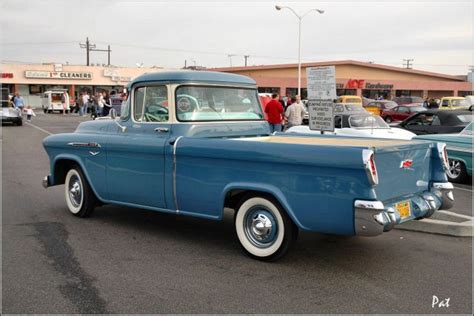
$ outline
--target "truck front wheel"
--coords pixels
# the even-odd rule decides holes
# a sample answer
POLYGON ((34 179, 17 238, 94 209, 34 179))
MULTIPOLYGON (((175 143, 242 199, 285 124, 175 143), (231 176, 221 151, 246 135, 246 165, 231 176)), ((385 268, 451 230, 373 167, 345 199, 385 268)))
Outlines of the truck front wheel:
POLYGON ((278 259, 285 255, 291 245, 296 239, 298 230, 292 221, 274 198, 252 195, 250 195, 243 198, 235 216, 235 225, 237 236, 243 248, 248 255, 256 259, 266 261, 273 261, 278 259))
POLYGON ((80 217, 86 217, 90 216, 94 209, 96 204, 96 198, 84 175, 82 171, 79 166, 75 166, 67 172, 65 180, 65 195, 66 203, 70 212, 74 215, 80 217))

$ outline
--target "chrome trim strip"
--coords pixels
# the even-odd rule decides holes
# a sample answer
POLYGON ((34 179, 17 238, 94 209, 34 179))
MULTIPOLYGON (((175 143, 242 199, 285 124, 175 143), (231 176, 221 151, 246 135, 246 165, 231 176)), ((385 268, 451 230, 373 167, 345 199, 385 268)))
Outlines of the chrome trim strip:
MULTIPOLYGON (((374 186, 378 184, 378 171, 374 177, 372 174, 370 163, 370 158, 373 154, 374 156, 374 161, 375 157, 374 150, 370 149, 363 149, 362 154, 362 158, 368 179, 370 183, 374 186)), ((375 167, 376 169, 376 164, 375 167)), ((375 165, 375 161, 374 162, 375 165)))
POLYGON ((361 208, 379 210, 384 210, 384 204, 380 201, 373 201, 361 200, 357 200, 354 202, 354 206, 357 208, 361 208))
POLYGON ((176 212, 179 213, 178 203, 177 198, 177 190, 176 175, 177 169, 176 171, 177 165, 177 160, 176 155, 177 145, 179 141, 183 136, 179 136, 176 140, 173 145, 173 195, 176 212))
POLYGON ((66 144, 74 147, 88 147, 101 148, 101 145, 99 143, 93 142, 88 143, 84 142, 70 142, 66 144))
POLYGON ((432 187, 436 189, 445 190, 453 190, 454 188, 453 184, 449 182, 434 182, 433 184, 432 182, 432 187))

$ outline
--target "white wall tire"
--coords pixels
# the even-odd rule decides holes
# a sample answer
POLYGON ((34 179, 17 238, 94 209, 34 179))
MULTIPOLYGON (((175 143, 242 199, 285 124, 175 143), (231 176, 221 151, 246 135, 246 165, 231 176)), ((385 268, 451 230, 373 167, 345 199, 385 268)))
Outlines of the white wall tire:
POLYGON ((90 215, 93 211, 95 207, 96 203, 96 199, 94 194, 91 189, 87 181, 79 167, 76 166, 68 171, 65 178, 65 198, 68 209, 73 215, 80 217, 86 217, 90 215))
POLYGON ((251 195, 244 198, 241 202, 235 217, 235 223, 236 233, 242 247, 248 255, 256 259, 267 261, 273 261, 283 256, 288 250, 293 242, 296 238, 297 228, 275 200, 273 198, 251 195))

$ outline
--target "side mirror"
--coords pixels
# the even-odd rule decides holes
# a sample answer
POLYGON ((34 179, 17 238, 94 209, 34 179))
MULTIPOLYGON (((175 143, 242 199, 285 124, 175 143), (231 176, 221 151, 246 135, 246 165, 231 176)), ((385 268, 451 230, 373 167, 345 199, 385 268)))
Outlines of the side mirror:
POLYGON ((109 112, 111 119, 115 120, 117 116, 117 112, 113 107, 109 112))
POLYGON ((122 132, 125 132, 127 128, 127 127, 122 125, 116 120, 117 116, 117 112, 113 107, 111 110, 110 108, 109 114, 112 120, 114 120, 115 124, 120 128, 122 132))

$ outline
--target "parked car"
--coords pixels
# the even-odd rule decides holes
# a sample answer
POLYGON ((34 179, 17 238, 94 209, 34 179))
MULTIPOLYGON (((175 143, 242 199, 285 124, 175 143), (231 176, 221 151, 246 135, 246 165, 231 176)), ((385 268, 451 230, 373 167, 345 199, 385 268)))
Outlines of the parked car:
POLYGON ((382 112, 381 117, 388 123, 390 123, 396 121, 402 121, 409 117, 415 113, 426 111, 426 108, 422 107, 417 104, 406 104, 408 105, 398 106, 394 107, 390 109, 386 109, 382 112))
POLYGON ((423 104, 424 100, 420 97, 414 96, 403 96, 401 97, 397 97, 393 98, 393 101, 399 105, 413 104, 414 103, 423 104))
POLYGON ((447 110, 464 109, 468 109, 470 105, 464 97, 443 97, 440 102, 440 106, 439 109, 442 110, 447 110))
POLYGON ((449 167, 446 172, 448 179, 452 182, 463 183, 472 177, 472 167, 473 147, 474 123, 470 122, 459 134, 445 134, 429 135, 417 136, 413 139, 421 139, 445 143, 448 155, 449 167))
POLYGON ((360 96, 352 95, 343 95, 338 97, 336 102, 339 103, 349 103, 358 104, 362 105, 362 99, 360 96))
MULTIPOLYGON (((398 128, 392 128, 383 121, 380 116, 375 116, 369 113, 355 113, 349 114, 335 115, 335 127, 334 132, 324 132, 324 134, 333 135, 359 137, 369 137, 391 139, 398 139, 409 140, 416 136, 415 134, 406 130, 398 128)), ((287 130, 286 133, 310 134, 317 135, 322 133, 320 131, 310 130, 309 126, 294 126, 287 130)))
POLYGON ((66 92, 66 112, 69 113, 70 109, 70 105, 69 96, 66 89, 55 89, 49 90, 44 92, 41 98, 42 108, 45 113, 51 113, 55 111, 63 112, 63 106, 61 102, 63 93, 66 92))
POLYGON ((4 102, 2 102, 2 108, 0 114, 2 122, 2 124, 6 123, 10 123, 14 125, 21 126, 23 122, 22 117, 22 116, 19 110, 12 107, 6 106, 4 106, 4 102))
POLYGON ((297 237, 298 230, 345 235, 375 236, 392 229, 396 224, 431 216, 437 209, 449 209, 453 204, 452 187, 442 171, 447 162, 443 145, 399 140, 360 139, 326 135, 305 136, 280 133, 272 135, 268 124, 264 119, 258 98, 256 82, 249 77, 219 72, 195 71, 146 73, 132 80, 129 100, 120 117, 115 117, 115 110, 111 110, 111 119, 82 122, 73 133, 48 135, 42 142, 50 160, 50 174, 42 180, 45 187, 64 184, 64 195, 68 211, 79 218, 89 216, 98 204, 114 204, 206 219, 223 220, 224 208, 235 209, 235 230, 242 247, 251 257, 263 260, 275 260, 285 254, 297 237), (167 108, 149 101, 152 97, 168 97, 167 108))
POLYGON ((383 111, 386 110, 391 109, 397 106, 397 103, 394 102, 389 100, 376 100, 378 101, 373 101, 364 106, 365 109, 372 114, 381 116, 383 111))
POLYGON ((419 135, 424 134, 434 134, 457 133, 461 132, 473 119, 473 115, 471 111, 463 110, 444 111, 442 110, 428 110, 426 111, 417 113, 401 122, 398 126, 419 135))

